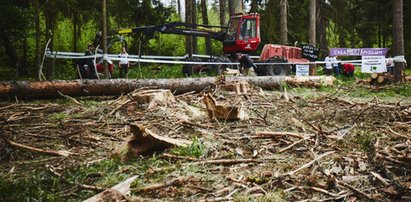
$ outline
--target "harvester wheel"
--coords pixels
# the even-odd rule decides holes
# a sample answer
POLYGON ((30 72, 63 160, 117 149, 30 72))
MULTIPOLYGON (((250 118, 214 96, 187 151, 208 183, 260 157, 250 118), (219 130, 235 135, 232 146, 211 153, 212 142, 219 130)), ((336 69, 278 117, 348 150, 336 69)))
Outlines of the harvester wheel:
MULTIPOLYGON (((213 67, 212 68, 213 72, 217 74, 217 75, 221 75, 227 68, 233 68, 233 65, 229 64, 215 64, 211 66, 213 67)), ((227 58, 225 57, 216 57, 211 60, 213 62, 230 63, 232 62, 227 58)))
MULTIPOLYGON (((282 65, 280 64, 268 64, 270 65, 265 65, 265 75, 272 76, 283 76, 290 75, 291 73, 291 66, 287 64, 282 65)), ((288 62, 287 59, 281 56, 274 56, 265 61, 267 63, 286 63, 288 62)))
MULTIPOLYGON (((184 64, 182 70, 183 74, 187 76, 191 76, 191 75, 199 73, 201 69, 205 68, 203 66, 205 65, 195 64, 184 64)), ((186 61, 195 62, 202 62, 202 60, 198 58, 193 58, 192 60, 188 60, 186 61)))

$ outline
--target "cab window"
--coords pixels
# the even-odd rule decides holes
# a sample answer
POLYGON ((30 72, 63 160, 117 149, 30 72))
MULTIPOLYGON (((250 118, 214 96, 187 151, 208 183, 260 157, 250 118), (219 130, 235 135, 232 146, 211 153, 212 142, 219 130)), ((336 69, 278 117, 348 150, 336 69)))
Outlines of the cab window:
POLYGON ((239 39, 244 39, 255 38, 257 34, 256 31, 256 19, 244 19, 241 25, 240 31, 240 35, 239 39))
POLYGON ((226 41, 235 41, 237 37, 237 32, 239 24, 241 19, 239 18, 232 18, 229 23, 227 33, 227 37, 226 41))

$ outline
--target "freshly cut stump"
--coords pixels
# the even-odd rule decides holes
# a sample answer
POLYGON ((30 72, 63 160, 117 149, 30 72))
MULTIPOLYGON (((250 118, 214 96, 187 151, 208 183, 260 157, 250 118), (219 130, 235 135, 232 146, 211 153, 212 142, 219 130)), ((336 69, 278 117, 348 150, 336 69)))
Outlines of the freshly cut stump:
POLYGON ((207 108, 208 114, 210 119, 214 119, 226 121, 231 121, 242 120, 246 119, 247 116, 245 111, 244 110, 241 106, 237 107, 238 106, 227 106, 219 104, 217 102, 212 96, 212 95, 208 93, 204 96, 203 100, 207 108))

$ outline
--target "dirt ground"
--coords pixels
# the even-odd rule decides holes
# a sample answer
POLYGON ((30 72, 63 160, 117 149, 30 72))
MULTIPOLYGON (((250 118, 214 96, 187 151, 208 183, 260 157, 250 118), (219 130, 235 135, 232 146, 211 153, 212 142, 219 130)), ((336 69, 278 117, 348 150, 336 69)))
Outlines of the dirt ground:
MULTIPOLYGON (((0 187, 0 201, 17 201, 31 199, 46 201, 73 201, 84 200, 133 176, 138 176, 131 186, 131 193, 121 199, 133 201, 353 201, 411 201, 411 100, 407 98, 373 97, 369 98, 348 96, 350 87, 332 89, 325 92, 314 89, 290 89, 279 91, 265 91, 251 86, 246 95, 224 90, 218 86, 207 90, 220 104, 242 106, 248 116, 245 120, 233 121, 210 119, 202 99, 203 93, 179 95, 167 102, 143 104, 131 96, 82 98, 12 103, 1 103, 0 108, 1 133, 0 148, 1 178, 0 187), (158 135, 192 141, 188 147, 177 147, 123 161, 111 154, 130 134, 130 124, 136 124, 151 130, 158 135)), ((136 94, 148 89, 140 89, 136 94)))

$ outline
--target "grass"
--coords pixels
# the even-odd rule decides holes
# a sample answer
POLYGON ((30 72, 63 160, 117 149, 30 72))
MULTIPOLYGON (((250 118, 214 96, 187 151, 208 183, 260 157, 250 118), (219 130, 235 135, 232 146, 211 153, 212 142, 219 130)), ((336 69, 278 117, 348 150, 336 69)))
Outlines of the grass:
MULTIPOLYGON (((156 157, 152 157, 147 159, 141 159, 126 163, 115 159, 109 159, 88 167, 83 166, 68 170, 62 173, 66 180, 59 179, 46 169, 38 170, 32 170, 25 175, 17 178, 11 174, 4 173, 0 175, 0 201, 76 201, 80 198, 88 198, 96 193, 86 190, 77 189, 75 185, 80 184, 91 185, 103 187, 111 187, 120 182, 134 175, 147 175, 147 171, 151 168, 159 168, 169 166, 170 163, 156 157), (63 196, 68 192, 74 193, 68 196, 63 196)), ((136 184, 143 185, 152 181, 161 181, 166 175, 159 172, 149 175, 150 181, 144 181, 142 177, 136 184)))
POLYGON ((234 201, 241 202, 247 202, 251 201, 262 202, 282 202, 287 201, 285 198, 285 196, 283 190, 279 189, 272 192, 268 192, 266 195, 257 197, 249 195, 238 195, 234 197, 234 201))
POLYGON ((187 156, 192 157, 199 158, 203 155, 205 147, 203 143, 196 137, 193 140, 192 144, 186 147, 177 147, 173 148, 170 152, 173 154, 181 156, 187 156))
POLYGON ((161 64, 157 64, 149 65, 141 64, 140 68, 136 65, 131 67, 128 74, 128 78, 132 78, 136 79, 143 78, 147 79, 148 78, 152 78, 156 79, 163 78, 184 78, 185 76, 182 72, 182 66, 180 65, 173 65, 173 66, 161 64))

